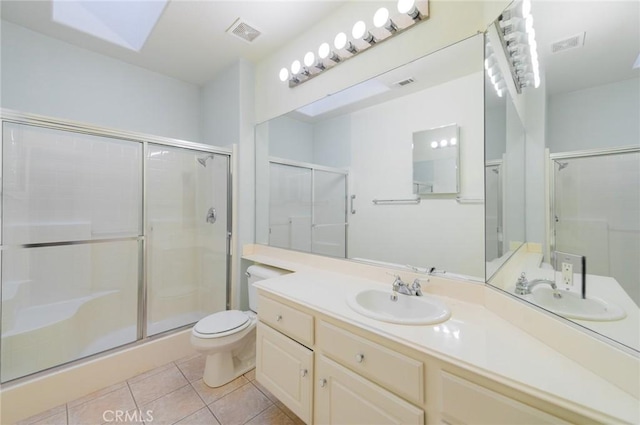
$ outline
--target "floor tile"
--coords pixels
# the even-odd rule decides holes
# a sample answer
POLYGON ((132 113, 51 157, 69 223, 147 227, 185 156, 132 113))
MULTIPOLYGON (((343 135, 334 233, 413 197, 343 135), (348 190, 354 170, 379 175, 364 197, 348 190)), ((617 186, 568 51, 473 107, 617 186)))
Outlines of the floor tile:
POLYGON ((255 368, 244 374, 244 376, 247 380, 251 381, 255 380, 255 368))
POLYGON ((100 424, 106 422, 105 415, 109 415, 108 411, 128 411, 135 410, 136 406, 130 391, 126 387, 108 393, 92 400, 68 409, 68 421, 69 425, 83 425, 100 424))
POLYGON ((148 421, 150 425, 155 425, 172 424, 189 416, 206 406, 191 386, 187 385, 149 403, 141 406, 140 410, 153 416, 153 421, 148 421))
POLYGON ((166 364, 158 367, 145 372, 134 377, 128 380, 128 384, 134 383, 140 381, 167 370, 173 367, 175 367, 174 363, 168 363, 166 364))
POLYGON ((209 409, 205 407, 201 409, 189 416, 176 423, 175 425, 220 425, 219 423, 209 409))
POLYGON ((275 403, 279 401, 279 399, 270 392, 256 380, 251 381, 251 383, 269 399, 273 402, 275 403))
POLYGON ((275 404, 280 410, 292 420, 295 425, 305 425, 305 422, 301 419, 293 412, 286 406, 280 401, 275 402, 275 404))
POLYGON ((250 420, 272 405, 272 402, 254 386, 250 384, 246 384, 209 405, 211 410, 222 425, 240 425, 250 420))
POLYGON ((184 375, 189 382, 196 381, 203 378, 204 371, 206 360, 206 356, 197 356, 183 362, 176 363, 177 366, 184 375))
MULTIPOLYGON (((65 421, 66 424, 67 406, 63 404, 54 408, 41 413, 30 417, 16 423, 16 425, 20 425, 43 424, 47 423, 46 419, 58 416, 64 413, 65 421)), ((52 418, 51 423, 56 423, 52 418)))
POLYGON ((273 405, 245 424, 247 425, 295 425, 295 423, 280 409, 277 406, 273 405))
POLYGON ((207 405, 221 398, 242 386, 249 383, 242 375, 234 380, 220 387, 214 388, 207 386, 202 379, 191 383, 194 388, 207 405))
POLYGON ((171 367, 150 376, 142 380, 137 380, 133 382, 129 382, 129 386, 136 402, 138 406, 144 405, 154 400, 185 386, 188 382, 176 366, 172 364, 171 367))
POLYGON ((80 398, 67 403, 67 407, 71 408, 100 397, 116 390, 127 387, 127 383, 124 381, 113 385, 99 390, 80 398))

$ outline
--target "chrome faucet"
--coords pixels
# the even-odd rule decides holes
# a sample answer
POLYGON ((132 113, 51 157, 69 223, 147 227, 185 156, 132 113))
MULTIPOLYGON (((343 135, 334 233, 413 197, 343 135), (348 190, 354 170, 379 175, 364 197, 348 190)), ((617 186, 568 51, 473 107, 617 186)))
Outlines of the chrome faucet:
POLYGON ((421 289, 420 281, 425 279, 416 278, 411 285, 408 284, 402 281, 401 277, 399 275, 393 274, 395 279, 392 285, 392 293, 390 297, 391 301, 397 301, 397 294, 399 293, 404 295, 413 296, 423 296, 421 289))
POLYGON ((562 298, 560 291, 559 291, 555 282, 551 280, 547 279, 536 279, 528 281, 524 272, 522 272, 516 283, 516 287, 515 292, 518 295, 527 295, 532 293, 532 289, 536 286, 542 284, 546 284, 550 285, 554 292, 553 294, 554 298, 562 298))

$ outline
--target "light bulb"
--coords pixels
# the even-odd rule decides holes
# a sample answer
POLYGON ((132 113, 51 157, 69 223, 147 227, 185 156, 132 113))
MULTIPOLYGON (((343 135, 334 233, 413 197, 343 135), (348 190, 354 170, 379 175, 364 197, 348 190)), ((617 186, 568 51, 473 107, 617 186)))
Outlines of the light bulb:
POLYGON ((304 57, 304 64, 308 67, 313 65, 315 61, 315 56, 313 52, 310 51, 306 53, 304 57))
POLYGON ((522 5, 522 16, 525 17, 529 16, 531 12, 531 0, 523 0, 522 5))
POLYGON ((353 38, 357 40, 363 38, 366 32, 366 25, 364 21, 360 20, 354 24, 352 31, 352 34, 353 38))
POLYGON ((528 35, 528 44, 531 45, 535 40, 535 31, 532 27, 531 30, 527 33, 528 35))
POLYGON ((404 14, 411 12, 415 5, 415 0, 399 0, 397 6, 398 12, 404 14))
POLYGON ((446 147, 448 145, 448 141, 445 139, 444 139, 440 141, 440 147, 446 147))
POLYGON ((373 22, 375 27, 378 28, 385 26, 389 19, 389 10, 383 7, 378 9, 374 15, 373 22))
POLYGON ((335 48, 339 50, 343 49, 346 45, 347 41, 347 37, 345 33, 341 32, 336 35, 336 36, 334 40, 334 44, 335 48))
POLYGON ((294 75, 299 73, 301 69, 301 65, 300 61, 296 60, 292 63, 291 67, 291 71, 294 75))
POLYGON ((431 144, 431 148, 436 149, 438 146, 438 142, 436 141, 432 141, 431 144))
POLYGON ((525 19, 525 30, 528 34, 533 28, 533 17, 532 15, 528 15, 525 19))
POLYGON ((325 42, 321 44, 318 50, 318 56, 322 59, 324 59, 328 57, 330 52, 330 48, 329 44, 325 42))
POLYGON ((282 68, 279 73, 279 77, 282 82, 284 82, 288 80, 289 76, 289 70, 288 72, 287 68, 282 68))
POLYGON ((538 74, 536 72, 534 75, 534 87, 537 88, 540 86, 540 78, 538 74))
POLYGON ((457 144, 457 140, 455 137, 451 139, 450 142, 451 145, 454 146, 457 144))

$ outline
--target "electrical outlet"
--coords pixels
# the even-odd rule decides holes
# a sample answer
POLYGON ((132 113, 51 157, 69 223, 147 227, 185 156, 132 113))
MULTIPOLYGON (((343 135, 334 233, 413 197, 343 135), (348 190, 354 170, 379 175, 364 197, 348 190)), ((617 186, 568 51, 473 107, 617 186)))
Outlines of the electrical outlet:
POLYGON ((573 285, 573 264, 569 262, 563 262, 561 272, 562 270, 562 280, 564 284, 569 285, 573 285))

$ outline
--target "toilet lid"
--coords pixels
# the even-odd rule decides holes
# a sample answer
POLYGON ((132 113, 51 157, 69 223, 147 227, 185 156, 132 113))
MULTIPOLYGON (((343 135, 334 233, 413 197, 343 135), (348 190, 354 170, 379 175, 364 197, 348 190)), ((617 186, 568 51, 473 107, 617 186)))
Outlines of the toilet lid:
POLYGON ((208 316, 198 321, 194 328, 196 332, 203 334, 216 334, 230 331, 240 327, 249 321, 249 317, 244 312, 237 310, 229 310, 216 313, 208 316))

